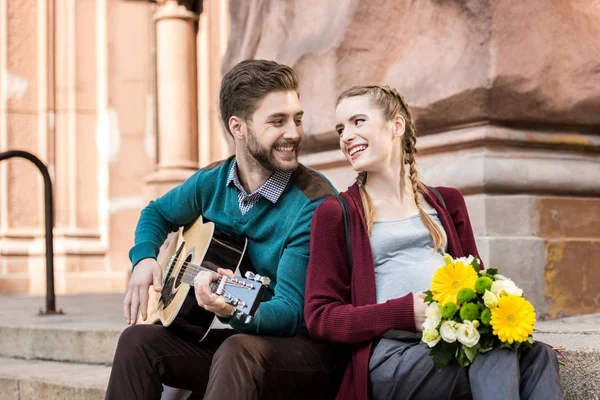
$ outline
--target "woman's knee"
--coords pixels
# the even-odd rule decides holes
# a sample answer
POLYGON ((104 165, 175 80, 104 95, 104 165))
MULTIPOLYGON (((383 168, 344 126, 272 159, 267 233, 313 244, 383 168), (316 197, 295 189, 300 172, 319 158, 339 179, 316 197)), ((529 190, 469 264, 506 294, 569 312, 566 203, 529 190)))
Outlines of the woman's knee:
POLYGON ((531 362, 539 363, 543 365, 557 361, 556 354, 552 347, 546 344, 541 342, 536 342, 531 348, 525 351, 525 357, 531 362))

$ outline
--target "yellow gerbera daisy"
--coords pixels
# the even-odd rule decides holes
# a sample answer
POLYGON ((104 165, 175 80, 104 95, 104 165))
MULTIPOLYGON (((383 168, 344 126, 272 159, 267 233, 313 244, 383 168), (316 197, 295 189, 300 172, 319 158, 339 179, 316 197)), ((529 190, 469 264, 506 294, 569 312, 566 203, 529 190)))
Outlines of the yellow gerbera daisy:
POLYGON ((478 275, 473 268, 459 261, 452 265, 447 264, 437 269, 432 279, 431 286, 431 291, 433 295, 433 299, 437 301, 441 307, 450 302, 457 303, 457 295, 460 290, 464 288, 474 289, 474 285, 478 275))
POLYGON ((532 334, 536 320, 534 308, 530 302, 520 296, 510 295, 505 295, 498 298, 498 306, 491 310, 491 325, 493 329, 493 334, 497 336, 501 341, 511 344, 514 342, 522 342, 526 340, 528 336, 532 334))

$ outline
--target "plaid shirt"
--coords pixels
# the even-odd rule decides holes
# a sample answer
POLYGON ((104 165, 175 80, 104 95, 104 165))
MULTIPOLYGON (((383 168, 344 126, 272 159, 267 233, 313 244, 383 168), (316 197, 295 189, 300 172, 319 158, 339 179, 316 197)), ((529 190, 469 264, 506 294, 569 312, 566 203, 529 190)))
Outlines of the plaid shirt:
POLYGON ((234 158, 227 181, 226 185, 234 184, 238 190, 238 204, 242 215, 248 212, 258 201, 262 196, 274 204, 275 204, 285 189, 293 172, 286 172, 278 171, 274 172, 268 180, 257 190, 254 193, 248 194, 240 182, 237 171, 237 162, 234 158))

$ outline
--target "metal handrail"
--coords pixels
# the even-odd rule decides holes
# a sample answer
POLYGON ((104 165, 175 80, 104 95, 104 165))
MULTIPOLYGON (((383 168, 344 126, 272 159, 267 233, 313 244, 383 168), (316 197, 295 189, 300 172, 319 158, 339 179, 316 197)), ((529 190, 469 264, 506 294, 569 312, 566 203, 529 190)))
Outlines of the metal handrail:
POLYGON ((52 184, 48 170, 45 164, 36 156, 28 152, 20 150, 11 150, 0 153, 0 161, 11 158, 16 157, 24 158, 32 162, 40 171, 44 180, 45 225, 46 270, 46 307, 45 311, 40 310, 39 315, 63 314, 62 310, 56 311, 56 305, 54 281, 54 257, 53 240, 54 210, 52 188, 52 184))

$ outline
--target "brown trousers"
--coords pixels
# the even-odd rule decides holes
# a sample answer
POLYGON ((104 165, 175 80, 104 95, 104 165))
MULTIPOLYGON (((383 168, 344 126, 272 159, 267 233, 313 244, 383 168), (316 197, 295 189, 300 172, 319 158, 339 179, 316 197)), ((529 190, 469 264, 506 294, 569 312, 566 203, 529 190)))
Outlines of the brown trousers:
POLYGON ((231 400, 244 399, 329 399, 335 397, 345 366, 339 351, 331 345, 311 340, 305 333, 292 337, 275 337, 241 334, 231 330, 212 331, 202 343, 189 341, 158 325, 135 325, 124 330, 119 339, 106 395, 106 400, 137 400, 160 399, 163 383, 169 386, 190 390, 204 395, 207 400, 227 399, 231 400))

